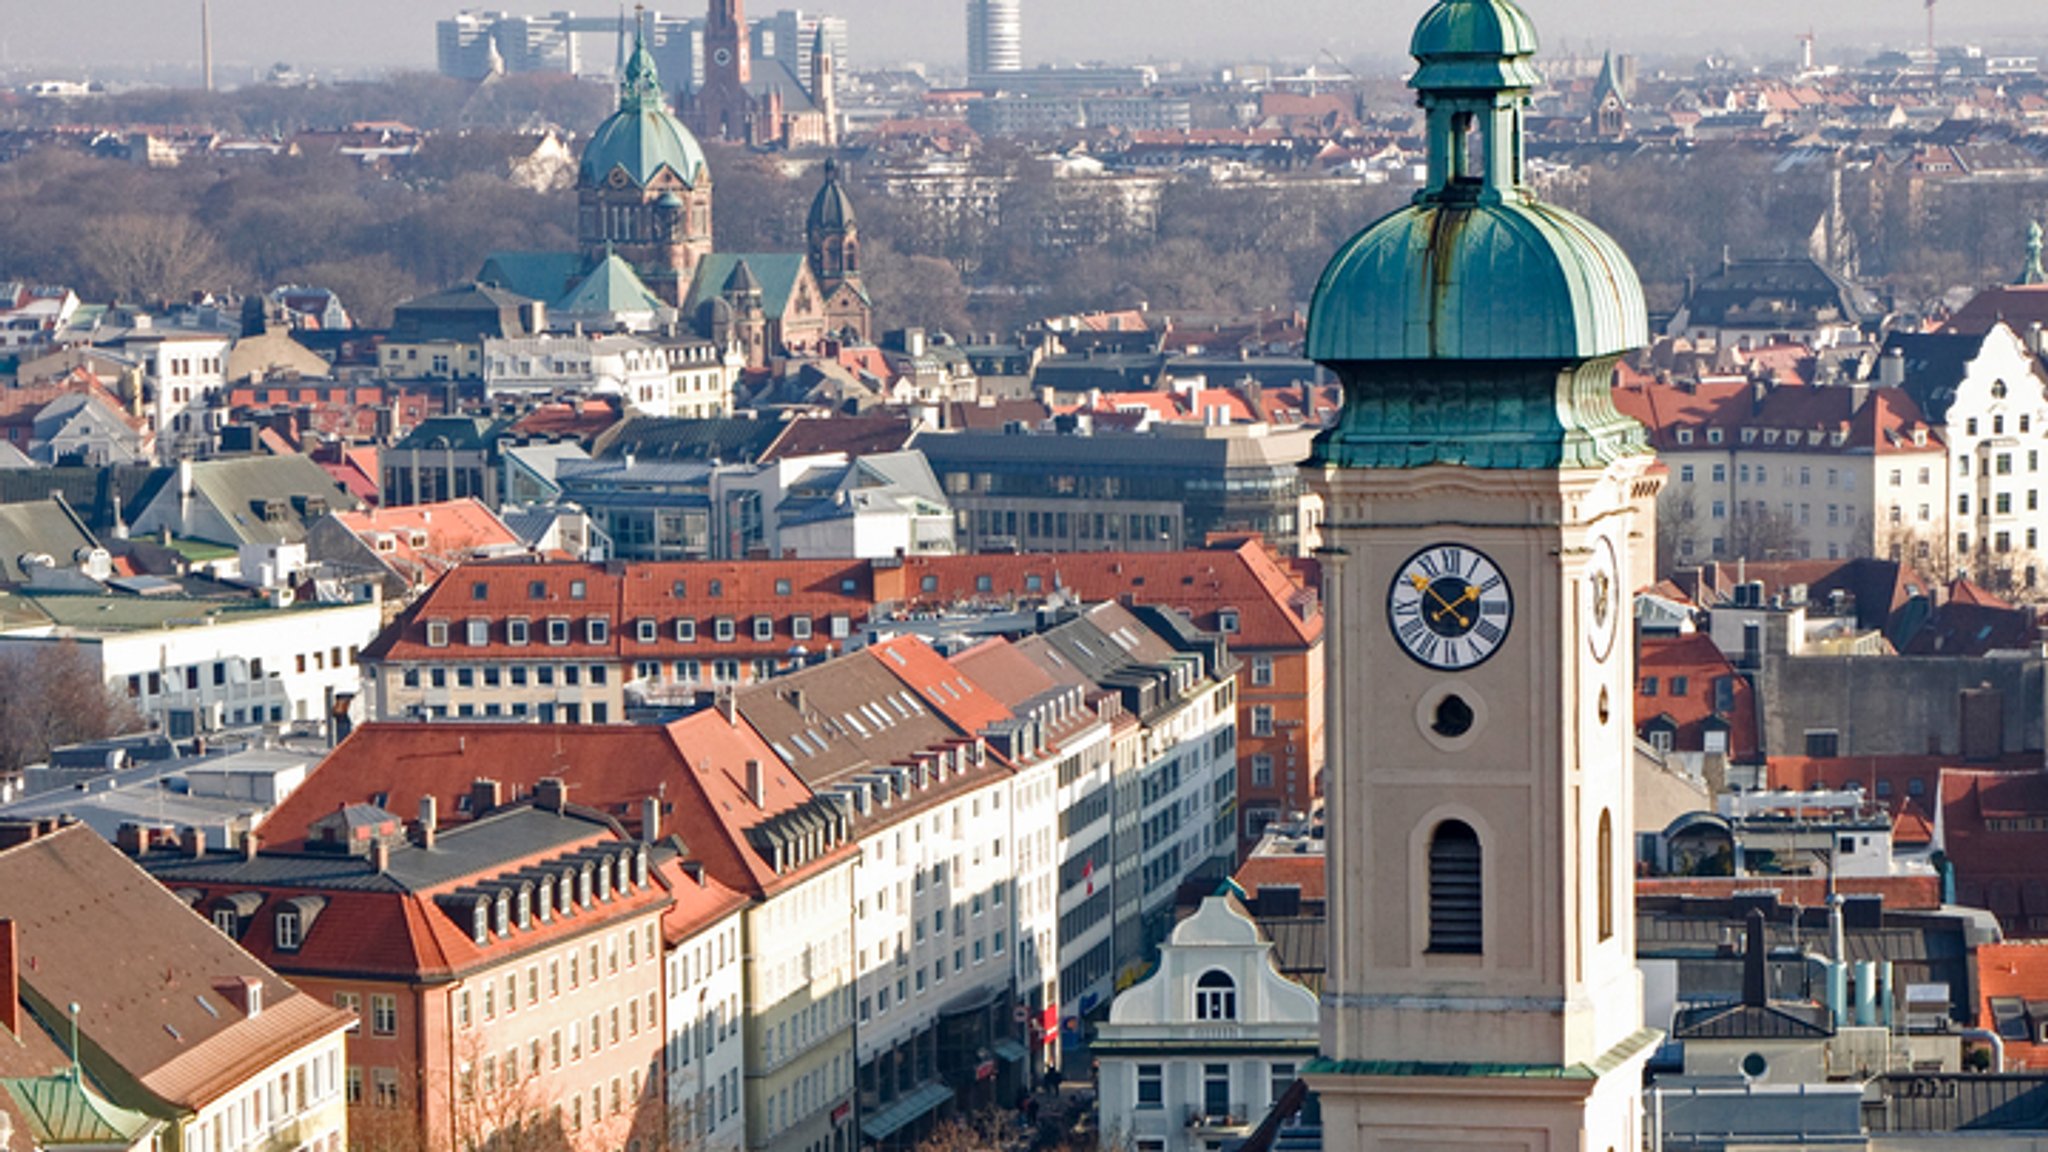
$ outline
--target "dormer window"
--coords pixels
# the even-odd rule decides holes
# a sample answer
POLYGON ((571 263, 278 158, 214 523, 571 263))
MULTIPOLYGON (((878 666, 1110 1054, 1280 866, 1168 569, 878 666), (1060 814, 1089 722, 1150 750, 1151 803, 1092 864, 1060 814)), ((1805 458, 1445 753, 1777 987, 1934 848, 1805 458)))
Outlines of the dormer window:
POLYGON ((287 909, 278 912, 275 921, 276 948, 283 951, 296 951, 302 941, 300 916, 296 909, 287 909))
POLYGON ((604 644, 608 642, 609 622, 606 617, 591 617, 586 620, 586 642, 593 645, 604 644))
POLYGON ((586 862, 577 873, 577 893, 578 905, 586 909, 592 906, 593 878, 593 870, 590 863, 586 862))
POLYGON ((466 642, 469 647, 487 647, 490 641, 490 620, 481 618, 471 618, 466 623, 466 642))
POLYGON ((736 623, 732 617, 717 617, 714 622, 714 638, 720 642, 732 642, 736 636, 736 623))
POLYGON ((232 907, 221 907, 215 909, 212 914, 212 920, 215 927, 224 934, 232 938, 239 935, 239 916, 232 907))
POLYGON ((516 924, 522 931, 532 927, 532 916, 533 892, 530 886, 522 886, 518 892, 516 902, 516 924))
POLYGON ((1221 632, 1227 634, 1238 634, 1240 623, 1240 615, 1238 609, 1221 609, 1218 614, 1218 627, 1221 632))
POLYGON ((1680 428, 1676 430, 1676 439, 1677 443, 1684 445, 1692 443, 1693 435, 1691 428, 1680 428))
POLYGON ((487 901, 479 897, 473 905, 472 916, 472 932, 473 942, 479 946, 486 945, 489 940, 489 907, 487 901))
POLYGON ((674 623, 674 632, 676 641, 684 643, 691 643, 695 641, 697 632, 696 621, 692 618, 679 618, 674 623))
POLYGON ((564 618, 555 617, 547 620, 547 642, 553 646, 563 646, 569 643, 570 622, 564 618))
POLYGON ((495 931, 500 938, 509 936, 511 931, 510 908, 510 898, 507 892, 500 890, 493 901, 493 918, 495 931))
POLYGON ((657 641, 658 635, 658 622, 651 618, 641 618, 636 623, 636 640, 642 644, 651 644, 657 641))
POLYGON ((528 644, 530 639, 530 621, 523 617, 516 617, 507 621, 507 643, 513 646, 524 646, 528 644))
POLYGON ((813 634, 813 623, 811 618, 807 616, 793 616, 790 621, 790 627, 792 638, 799 640, 809 640, 813 634))
POLYGON ((426 641, 428 646, 432 648, 445 648, 449 642, 449 633, 448 622, 444 620, 429 620, 426 625, 426 641))
POLYGON ((758 615, 752 619, 752 632, 754 640, 758 642, 766 642, 773 639, 774 624, 772 616, 758 615))
MULTIPOLYGON (((1707 429, 1707 442, 1710 444, 1720 444, 1723 439, 1723 430, 1717 427, 1711 427, 1707 429)), ((1747 441, 1747 429, 1746 431, 1745 442, 1747 441)))

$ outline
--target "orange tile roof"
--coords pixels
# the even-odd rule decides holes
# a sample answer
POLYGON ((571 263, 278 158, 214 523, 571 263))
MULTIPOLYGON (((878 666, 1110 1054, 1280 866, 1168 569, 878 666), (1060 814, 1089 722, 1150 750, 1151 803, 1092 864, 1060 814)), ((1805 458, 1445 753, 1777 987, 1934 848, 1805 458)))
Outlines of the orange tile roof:
POLYGON ((614 814, 623 824, 638 827, 640 802, 651 795, 664 798, 663 831, 681 836, 691 855, 724 885, 752 897, 782 889, 842 854, 837 851, 803 868, 779 875, 746 838, 746 830, 812 799, 811 791, 741 717, 728 722, 720 709, 708 709, 665 726, 563 726, 474 723, 401 724, 373 723, 358 727, 259 827, 264 843, 286 847, 303 842, 308 824, 343 804, 364 802, 382 794, 387 811, 415 812, 421 795, 436 795, 444 821, 460 820, 474 779, 497 779, 511 796, 531 794, 541 777, 556 776, 568 784, 570 801, 614 814), (759 761, 765 768, 764 806, 757 809, 747 794, 746 762, 759 761))
POLYGON ((523 548, 523 541, 495 514, 476 498, 333 513, 336 519, 395 571, 417 583, 434 579, 464 560, 523 548))
MULTIPOLYGON (((1992 999, 2014 998, 2031 1005, 2048 1002, 2048 941, 2006 941, 1979 945, 1975 954, 1979 991, 1979 1025, 1995 1028, 1992 999)), ((2040 1044, 2031 1033, 2027 1038, 2004 1037, 2005 1070, 2048 1071, 2048 1045, 2040 1044)))
POLYGON ((1275 885, 1299 887, 1302 901, 1322 901, 1326 899, 1327 870, 1325 856, 1319 855, 1254 855, 1245 860, 1234 876, 1237 885, 1255 899, 1261 887, 1275 885))

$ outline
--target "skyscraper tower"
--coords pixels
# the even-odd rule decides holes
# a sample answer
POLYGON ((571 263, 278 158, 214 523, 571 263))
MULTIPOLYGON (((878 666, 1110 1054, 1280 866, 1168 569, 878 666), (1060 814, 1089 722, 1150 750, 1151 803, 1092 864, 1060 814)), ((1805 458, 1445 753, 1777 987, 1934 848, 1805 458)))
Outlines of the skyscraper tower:
POLYGON ((1627 1152, 1638 1147, 1640 1072, 1658 1037, 1643 1026, 1630 882, 1633 651, 1627 637, 1633 561, 1653 536, 1654 475, 1641 426, 1615 412, 1609 393, 1616 360, 1648 339, 1645 300, 1627 256, 1591 223, 1536 200, 1524 181, 1523 119, 1535 84, 1535 28, 1512 0, 1440 0, 1423 17, 1410 42, 1428 146, 1427 182, 1411 203, 1348 241, 1325 271, 1310 312, 1308 352, 1343 380, 1345 405, 1304 466, 1324 500, 1330 931, 1320 1057, 1304 1074, 1321 1095, 1326 1149, 1391 1151, 1451 1146, 1627 1152))
POLYGON ((1019 71, 1023 68, 1021 38, 1021 0, 967 0, 968 68, 970 76, 1019 71))

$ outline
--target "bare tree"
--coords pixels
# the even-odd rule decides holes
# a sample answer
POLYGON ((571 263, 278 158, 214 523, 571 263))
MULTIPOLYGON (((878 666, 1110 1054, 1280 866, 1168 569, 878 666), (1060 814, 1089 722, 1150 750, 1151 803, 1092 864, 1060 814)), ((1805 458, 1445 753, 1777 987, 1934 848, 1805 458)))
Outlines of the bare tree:
POLYGON ((111 689, 101 678, 99 669, 74 640, 67 639, 0 659, 0 773, 11 772, 46 759, 53 748, 136 731, 145 726, 141 714, 125 696, 111 689))
POLYGON ((222 287, 230 276, 213 235, 187 214, 132 212, 108 216, 84 233, 78 244, 78 256, 86 272, 105 290, 124 300, 150 302, 181 298, 195 290, 222 287))
POLYGON ((1724 559, 1746 559, 1762 561, 1800 558, 1806 554, 1808 543, 1790 515, 1763 507, 1760 503, 1747 511, 1738 511, 1731 516, 1722 551, 1724 559))

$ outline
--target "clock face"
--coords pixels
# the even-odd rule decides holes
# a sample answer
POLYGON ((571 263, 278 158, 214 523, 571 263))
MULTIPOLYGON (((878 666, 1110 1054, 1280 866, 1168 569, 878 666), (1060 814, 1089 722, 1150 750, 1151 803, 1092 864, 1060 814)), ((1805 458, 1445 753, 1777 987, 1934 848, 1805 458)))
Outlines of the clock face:
POLYGON ((1621 593, 1615 552, 1611 541, 1603 536, 1595 543, 1586 581, 1588 601, 1588 642, 1594 660, 1604 662, 1612 652, 1622 614, 1621 593))
POLYGON ((1504 642, 1512 622, 1513 596, 1504 575, 1487 555, 1461 544, 1437 544, 1413 554, 1399 569, 1388 592, 1389 623, 1396 641, 1413 660, 1436 670, 1458 670, 1475 667, 1491 657, 1504 642))
POLYGON ((721 47, 716 49, 713 55, 716 63, 721 66, 729 64, 732 59, 732 52, 727 48, 721 47))

